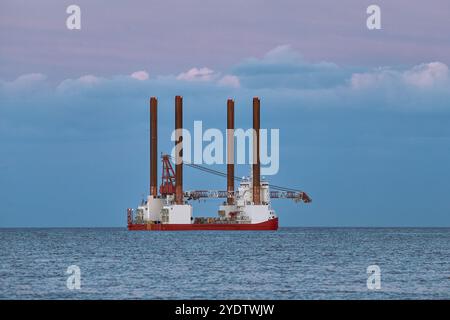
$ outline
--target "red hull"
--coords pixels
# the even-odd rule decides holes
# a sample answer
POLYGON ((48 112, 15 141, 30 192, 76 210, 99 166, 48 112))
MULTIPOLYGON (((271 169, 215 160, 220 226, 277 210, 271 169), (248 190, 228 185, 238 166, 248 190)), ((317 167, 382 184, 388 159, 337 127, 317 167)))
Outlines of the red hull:
POLYGON ((128 230, 163 231, 185 231, 208 230, 261 230, 259 231, 268 230, 278 230, 278 218, 277 218, 260 223, 254 224, 217 224, 213 223, 197 224, 128 224, 128 230))

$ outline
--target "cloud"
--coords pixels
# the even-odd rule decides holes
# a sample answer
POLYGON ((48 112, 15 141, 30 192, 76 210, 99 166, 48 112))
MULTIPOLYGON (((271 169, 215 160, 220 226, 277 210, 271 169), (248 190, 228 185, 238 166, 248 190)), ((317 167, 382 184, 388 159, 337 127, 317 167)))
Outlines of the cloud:
POLYGON ((18 85, 29 84, 38 82, 43 81, 47 79, 47 76, 43 74, 39 73, 30 73, 32 74, 27 74, 19 76, 17 79, 11 82, 12 85, 18 85))
POLYGON ((360 110, 391 112, 450 112, 450 91, 448 66, 441 62, 424 63, 404 69, 389 67, 365 70, 339 66, 326 62, 307 62, 289 46, 279 46, 260 58, 250 58, 224 73, 205 67, 191 69, 178 75, 157 75, 150 79, 146 71, 138 71, 131 74, 103 77, 96 75, 86 75, 73 79, 67 79, 55 84, 42 73, 26 74, 10 81, 0 80, 0 111, 2 115, 0 122, 0 137, 17 138, 20 131, 22 136, 37 137, 41 135, 61 137, 131 131, 130 124, 142 121, 143 126, 142 106, 147 105, 149 95, 159 96, 161 103, 171 103, 175 94, 183 95, 187 101, 195 101, 195 109, 199 112, 214 114, 221 101, 229 97, 235 97, 237 101, 245 101, 259 95, 267 106, 274 106, 266 112, 269 117, 277 116, 280 110, 338 110, 342 112, 360 110))
POLYGON ((432 63, 422 64, 414 67, 410 70, 406 71, 403 75, 405 82, 418 87, 429 87, 442 84, 448 83, 449 77, 449 69, 447 65, 441 62, 430 62, 432 63))
POLYGON ((180 73, 176 78, 178 80, 190 82, 205 82, 216 83, 220 86, 230 87, 235 88, 240 88, 240 83, 239 78, 235 75, 227 74, 222 77, 220 72, 216 72, 208 67, 196 68, 195 67, 185 72, 180 73))
POLYGON ((441 62, 433 62, 429 63, 424 63, 403 71, 394 70, 390 68, 379 68, 373 71, 352 74, 350 82, 352 88, 357 89, 394 86, 396 87, 403 86, 405 90, 409 86, 420 88, 438 88, 449 83, 449 71, 448 66, 441 62))
POLYGON ((235 88, 239 88, 240 86, 240 82, 238 77, 233 75, 225 75, 225 76, 221 78, 217 83, 223 86, 227 86, 235 88))
POLYGON ((41 73, 31 73, 29 74, 25 74, 20 76, 14 80, 10 81, 6 81, 0 80, 0 89, 7 91, 17 91, 32 90, 45 84, 46 79, 47 81, 47 76, 41 73))
POLYGON ((85 76, 81 76, 77 81, 81 83, 90 85, 93 84, 99 83, 100 80, 101 79, 93 75, 83 75, 85 76))
POLYGON ((67 79, 62 81, 58 84, 56 88, 56 92, 68 92, 75 93, 75 91, 97 87, 98 87, 103 83, 107 81, 107 79, 93 75, 84 75, 76 79, 67 79))
POLYGON ((194 67, 187 71, 188 72, 183 72, 179 74, 179 75, 175 78, 179 80, 190 81, 211 81, 216 78, 216 75, 213 70, 210 69, 206 67, 200 68, 196 68, 194 67))
POLYGON ((380 68, 371 72, 355 73, 351 75, 350 84, 353 89, 361 89, 374 87, 384 85, 394 84, 400 80, 400 73, 389 69, 384 68, 380 68))
POLYGON ((149 75, 148 72, 144 71, 138 71, 134 72, 130 75, 131 77, 132 78, 143 81, 149 79, 149 75))
MULTIPOLYGON (((297 52, 292 49, 290 45, 280 45, 271 50, 264 55, 264 58, 260 61, 267 64, 280 64, 290 63, 294 64, 303 61, 302 56, 297 52)), ((255 59, 256 61, 259 59, 255 59)))
POLYGON ((337 86, 342 84, 352 71, 341 68, 334 63, 326 62, 311 63, 304 60, 300 54, 287 45, 277 47, 270 51, 261 58, 251 58, 244 61, 233 69, 233 73, 239 77, 243 86, 256 89, 267 88, 293 88, 301 89, 328 88, 337 86))

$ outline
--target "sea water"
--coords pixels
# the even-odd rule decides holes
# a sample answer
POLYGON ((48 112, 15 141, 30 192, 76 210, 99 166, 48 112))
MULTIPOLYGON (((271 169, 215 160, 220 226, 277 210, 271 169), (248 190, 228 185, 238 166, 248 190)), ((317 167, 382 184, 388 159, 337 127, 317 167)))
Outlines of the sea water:
POLYGON ((282 228, 277 231, 199 231, 177 232, 131 232, 121 228, 67 229, 0 229, 0 299, 7 299, 450 299, 450 228, 282 228), (374 265, 379 267, 379 290, 367 284, 372 274, 366 269, 374 265), (70 285, 74 276, 79 276, 79 290, 70 285), (74 267, 81 272, 77 275, 73 273, 74 267))

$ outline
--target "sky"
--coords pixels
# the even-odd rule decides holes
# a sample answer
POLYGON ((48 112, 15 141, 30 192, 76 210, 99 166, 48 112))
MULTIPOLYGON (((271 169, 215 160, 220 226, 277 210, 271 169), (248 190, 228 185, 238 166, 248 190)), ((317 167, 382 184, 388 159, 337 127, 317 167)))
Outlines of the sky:
MULTIPOLYGON (((184 101, 184 125, 190 130, 194 121, 202 120, 204 128, 226 128, 226 98, 234 98, 236 105, 236 127, 251 128, 251 97, 261 97, 261 127, 280 129, 280 167, 278 175, 267 177, 273 183, 306 191, 314 201, 310 204, 298 204, 288 200, 274 200, 272 204, 279 216, 281 226, 350 226, 373 227, 395 226, 450 227, 450 73, 450 45, 449 2, 437 0, 419 2, 342 0, 338 1, 233 1, 170 0, 166 1, 75 1, 81 7, 81 30, 67 30, 66 25, 66 7, 75 2, 40 0, 31 2, 6 0, 0 3, 0 227, 117 227, 126 225, 126 208, 136 206, 149 189, 148 100, 151 95, 159 99, 159 151, 171 152, 174 96, 182 94, 184 101), (366 8, 375 2, 381 9, 382 30, 368 30, 366 8)), ((185 189, 225 189, 225 179, 199 175, 186 167, 184 177, 185 189)), ((195 203, 195 215, 215 216, 219 201, 195 203)), ((240 176, 248 174, 249 168, 241 165, 236 171, 240 176)))

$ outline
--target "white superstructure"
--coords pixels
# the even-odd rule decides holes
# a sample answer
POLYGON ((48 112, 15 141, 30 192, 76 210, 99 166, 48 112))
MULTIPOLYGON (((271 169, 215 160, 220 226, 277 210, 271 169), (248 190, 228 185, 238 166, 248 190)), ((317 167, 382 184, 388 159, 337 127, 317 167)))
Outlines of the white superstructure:
POLYGON ((196 200, 202 198, 226 198, 227 194, 223 191, 188 191, 184 192, 185 204, 179 205, 175 204, 174 197, 170 195, 164 198, 155 198, 151 195, 136 209, 136 217, 140 223, 182 224, 199 223, 202 221, 221 223, 247 223, 254 224, 263 222, 277 218, 275 211, 271 208, 269 186, 268 182, 264 180, 261 181, 261 204, 257 205, 253 204, 252 183, 251 177, 242 179, 238 188, 234 195, 234 205, 229 205, 225 202, 219 206, 218 217, 202 218, 193 219, 193 207, 185 201, 190 199, 196 200))

